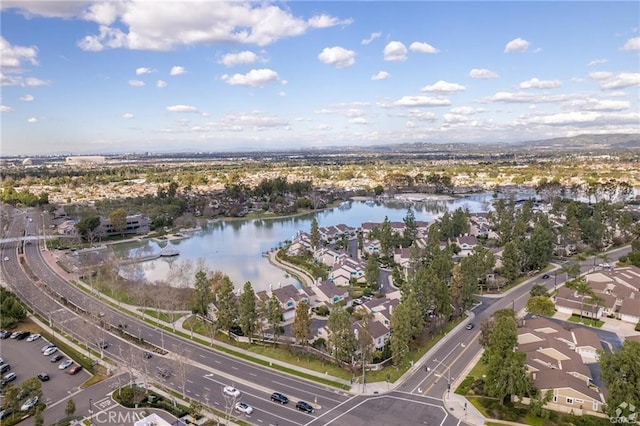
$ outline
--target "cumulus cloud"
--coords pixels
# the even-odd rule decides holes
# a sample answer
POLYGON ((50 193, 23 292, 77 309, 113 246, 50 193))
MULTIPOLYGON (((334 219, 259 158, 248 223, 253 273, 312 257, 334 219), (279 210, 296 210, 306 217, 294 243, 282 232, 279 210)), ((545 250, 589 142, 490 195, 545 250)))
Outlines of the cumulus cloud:
POLYGON ((504 50, 504 53, 524 52, 530 47, 530 42, 521 38, 516 38, 507 43, 504 50))
POLYGON ((498 74, 488 69, 482 69, 474 68, 469 72, 469 76, 472 78, 477 79, 491 79, 498 78, 498 74))
POLYGON ((125 5, 121 2, 99 2, 90 5, 88 9, 82 13, 83 20, 92 21, 104 25, 111 25, 117 19, 118 15, 125 11, 125 5))
POLYGON ((197 107, 186 105, 172 105, 174 106, 169 106, 165 109, 170 112, 185 113, 196 113, 200 111, 196 108, 197 107))
POLYGON ((27 123, 31 124, 39 122, 37 121, 39 120, 35 117, 31 117, 27 119, 27 123))
POLYGON ((141 87, 145 86, 145 85, 144 81, 132 79, 128 81, 128 83, 129 85, 135 87, 141 87))
POLYGON ((368 45, 373 41, 381 36, 381 33, 379 32, 374 32, 367 38, 362 40, 361 43, 363 45, 368 45))
POLYGON ((588 65, 589 67, 598 65, 603 64, 608 62, 608 60, 604 58, 597 58, 599 59, 595 59, 587 63, 587 67, 588 65))
POLYGON ((156 85, 157 88, 163 88, 167 87, 167 85, 166 81, 161 80, 157 80, 156 85))
POLYGON ((612 72, 604 71, 599 71, 595 72, 589 73, 589 77, 592 79, 597 80, 603 80, 611 78, 614 74, 612 72))
POLYGON ((540 80, 537 78, 533 78, 529 80, 519 83, 519 87, 523 89, 529 89, 533 88, 542 89, 556 88, 561 86, 562 84, 560 80, 540 80))
POLYGON ((572 95, 552 95, 544 93, 522 92, 512 92, 500 91, 489 97, 481 99, 481 102, 490 102, 513 103, 557 103, 564 102, 571 99, 572 95))
POLYGON ((578 99, 567 102, 562 105, 573 110, 578 109, 586 111, 621 111, 630 108, 631 104, 627 101, 613 100, 602 100, 592 98, 578 99))
POLYGON ((620 74, 609 76, 611 77, 603 79, 600 83, 600 88, 607 90, 620 89, 628 87, 636 86, 640 86, 640 73, 618 73, 620 74))
POLYGON ((134 114, 130 113, 124 113, 123 115, 122 113, 122 118, 126 120, 132 119, 134 118, 134 114))
POLYGON ((627 41, 622 48, 622 50, 629 51, 640 51, 640 37, 635 37, 628 40, 627 41))
POLYGON ((324 48, 320 54, 318 55, 318 59, 323 63, 336 66, 338 68, 344 68, 352 66, 355 62, 355 52, 338 46, 324 48))
POLYGON ((385 61, 405 61, 407 58, 407 49, 405 45, 401 42, 397 41, 390 41, 385 47, 383 51, 385 61))
POLYGON ((13 112, 14 110, 14 108, 4 105, 0 105, 0 112, 13 112))
POLYGON ((371 77, 371 80, 385 80, 391 77, 391 74, 385 71, 379 71, 379 72, 371 77))
POLYGON ((307 22, 311 28, 327 28, 339 25, 349 25, 354 22, 351 18, 343 19, 324 14, 310 17, 307 22))
POLYGON ((280 127, 285 127, 289 125, 288 121, 282 118, 256 111, 246 113, 230 113, 222 117, 214 126, 215 130, 226 131, 261 130, 280 127))
POLYGON ((170 75, 173 76, 175 76, 183 74, 187 71, 186 70, 184 67, 180 66, 173 66, 170 71, 170 75))
POLYGON ((38 65, 37 55, 38 51, 37 47, 33 46, 28 47, 22 46, 11 45, 4 37, 0 36, 0 68, 2 72, 13 73, 23 72, 23 63, 27 62, 33 65, 38 65))
POLYGON ((369 124, 369 123, 366 118, 362 117, 354 117, 356 118, 348 119, 349 123, 356 124, 365 125, 369 124))
POLYGON ((127 35, 118 28, 111 28, 104 25, 100 25, 98 34, 87 36, 77 42, 78 47, 82 50, 86 51, 95 52, 101 51, 107 48, 119 48, 128 47, 128 42, 127 35))
POLYGON ((410 45, 409 49, 414 52, 432 54, 437 53, 440 51, 438 49, 425 42, 414 42, 410 45))
POLYGON ((254 52, 250 51, 240 51, 242 52, 237 52, 225 54, 220 60, 219 62, 227 67, 232 67, 245 64, 252 64, 256 62, 257 56, 254 52))
POLYGON ((26 78, 19 76, 10 76, 0 73, 0 86, 11 86, 34 87, 47 86, 51 84, 50 81, 44 80, 37 78, 32 77, 26 78))
POLYGON ((465 86, 455 83, 451 83, 441 80, 431 85, 426 86, 421 89, 422 92, 435 92, 448 93, 462 91, 466 90, 465 86))
POLYGON ((145 67, 140 67, 135 70, 136 75, 140 75, 147 74, 154 72, 151 68, 145 67))
POLYGON ((22 96, 19 98, 21 101, 30 102, 34 100, 34 96, 30 95, 32 94, 27 94, 23 96, 22 96))
POLYGON ((394 106, 405 107, 429 107, 446 106, 451 105, 451 101, 449 99, 442 97, 413 96, 404 96, 391 104, 394 106))
POLYGON ((277 82, 279 78, 277 72, 270 69, 253 69, 245 74, 241 74, 237 73, 231 76, 232 75, 225 74, 221 76, 221 80, 225 81, 228 84, 249 87, 262 87, 270 83, 277 82))
POLYGON ((475 109, 471 107, 465 106, 461 107, 455 107, 450 109, 450 113, 460 115, 472 115, 477 113, 478 111, 475 109))

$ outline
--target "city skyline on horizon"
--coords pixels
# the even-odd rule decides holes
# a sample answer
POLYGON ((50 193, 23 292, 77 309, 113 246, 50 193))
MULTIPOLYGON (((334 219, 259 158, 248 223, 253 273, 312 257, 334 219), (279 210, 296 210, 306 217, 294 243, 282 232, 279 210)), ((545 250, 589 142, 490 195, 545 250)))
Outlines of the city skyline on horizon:
POLYGON ((408 143, 453 143, 518 142, 588 134, 639 133, 640 127, 640 36, 638 30, 639 2, 256 2, 123 0, 119 1, 5 1, 0 5, 3 22, 0 39, 2 94, 0 105, 2 132, 1 155, 92 154, 134 152, 204 152, 267 151, 408 143))

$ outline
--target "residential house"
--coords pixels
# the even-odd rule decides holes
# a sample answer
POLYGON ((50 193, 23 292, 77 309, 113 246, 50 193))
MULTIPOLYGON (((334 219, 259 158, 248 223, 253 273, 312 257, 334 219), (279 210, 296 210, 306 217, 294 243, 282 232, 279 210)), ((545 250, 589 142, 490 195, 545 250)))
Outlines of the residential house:
POLYGON ((324 247, 319 249, 314 253, 314 257, 316 261, 330 267, 332 267, 337 263, 344 259, 348 258, 348 255, 344 251, 340 250, 336 250, 329 248, 324 247))
POLYGON ((557 311, 563 313, 572 315, 573 314, 589 318, 600 318, 605 309, 601 306, 596 304, 589 304, 589 295, 581 296, 576 291, 566 287, 562 287, 557 290, 555 298, 555 306, 557 311))
POLYGON ((124 229, 114 229, 110 218, 101 218, 100 224, 97 230, 97 233, 102 236, 107 236, 125 234, 146 234, 150 232, 150 227, 151 221, 147 216, 140 214, 126 216, 126 223, 124 229))
MULTIPOLYGON (((640 298, 628 298, 623 300, 618 312, 620 320, 634 324, 640 323, 640 298)), ((637 297, 637 293, 634 293, 636 296, 637 297)))
POLYGON ((304 232, 298 232, 292 240, 292 242, 287 249, 287 254, 293 256, 300 255, 306 252, 310 252, 313 250, 311 242, 311 238, 309 234, 304 232))
POLYGON ((461 257, 469 256, 474 250, 478 243, 476 237, 472 235, 465 235, 467 236, 458 237, 455 242, 460 249, 458 256, 461 257))
POLYGON ((378 239, 363 239, 363 252, 368 254, 370 255, 379 254, 381 249, 380 242, 378 239))
POLYGON ((357 261, 350 258, 343 258, 334 264, 331 272, 330 273, 329 280, 333 282, 337 285, 349 285, 352 281, 361 282, 365 282, 364 272, 365 270, 365 263, 359 260, 357 261))
MULTIPOLYGON (((386 343, 390 337, 390 331, 389 327, 377 320, 369 319, 368 322, 369 332, 372 338, 375 350, 383 350, 386 343)), ((354 327, 354 333, 357 337, 362 331, 364 326, 363 321, 354 321, 353 325, 354 327)), ((355 353, 359 353, 358 349, 355 353)))
POLYGON ((338 286, 332 282, 327 280, 318 283, 310 288, 315 293, 317 302, 320 304, 324 304, 330 307, 340 302, 345 301, 347 307, 351 304, 348 288, 338 286))
POLYGON ((298 288, 293 285, 286 285, 275 289, 271 289, 270 292, 279 300, 283 313, 283 320, 288 321, 294 318, 297 305, 302 301, 308 302, 311 307, 313 303, 312 296, 316 295, 308 288, 298 288))

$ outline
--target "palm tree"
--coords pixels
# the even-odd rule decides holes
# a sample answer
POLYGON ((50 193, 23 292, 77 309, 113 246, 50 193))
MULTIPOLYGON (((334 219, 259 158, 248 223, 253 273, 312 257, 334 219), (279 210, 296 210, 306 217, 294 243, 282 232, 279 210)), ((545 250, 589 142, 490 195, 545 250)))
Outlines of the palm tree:
POLYGON ((566 284, 567 288, 574 290, 581 298, 580 322, 583 323, 584 299, 588 296, 592 299, 597 297, 589 285, 588 282, 583 279, 574 279, 566 284))

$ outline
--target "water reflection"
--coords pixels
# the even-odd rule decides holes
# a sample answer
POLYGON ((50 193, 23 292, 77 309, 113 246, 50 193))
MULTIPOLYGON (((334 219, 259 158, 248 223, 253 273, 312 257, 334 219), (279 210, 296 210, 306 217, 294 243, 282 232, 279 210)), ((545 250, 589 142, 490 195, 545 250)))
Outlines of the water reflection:
MULTIPOLYGON (((121 273, 126 276, 153 281, 166 281, 173 285, 192 285, 197 265, 201 265, 213 271, 219 270, 228 275, 239 290, 247 280, 251 282, 256 291, 265 290, 271 285, 299 284, 297 280, 269 263, 264 254, 292 239, 298 231, 309 232, 313 214, 306 214, 293 217, 274 219, 215 221, 203 225, 201 230, 184 239, 173 241, 145 241, 141 243, 116 245, 112 248, 120 258, 142 257, 159 254, 166 247, 174 247, 180 252, 179 256, 168 258, 163 257, 123 267, 121 273)), ((462 198, 424 201, 415 203, 407 201, 377 202, 354 201, 342 203, 339 207, 315 213, 319 226, 342 224, 358 228, 363 222, 382 222, 386 216, 391 221, 403 221, 409 207, 413 207, 416 220, 431 222, 444 213, 461 207, 471 212, 488 211, 492 198, 492 193, 482 193, 462 198)))

